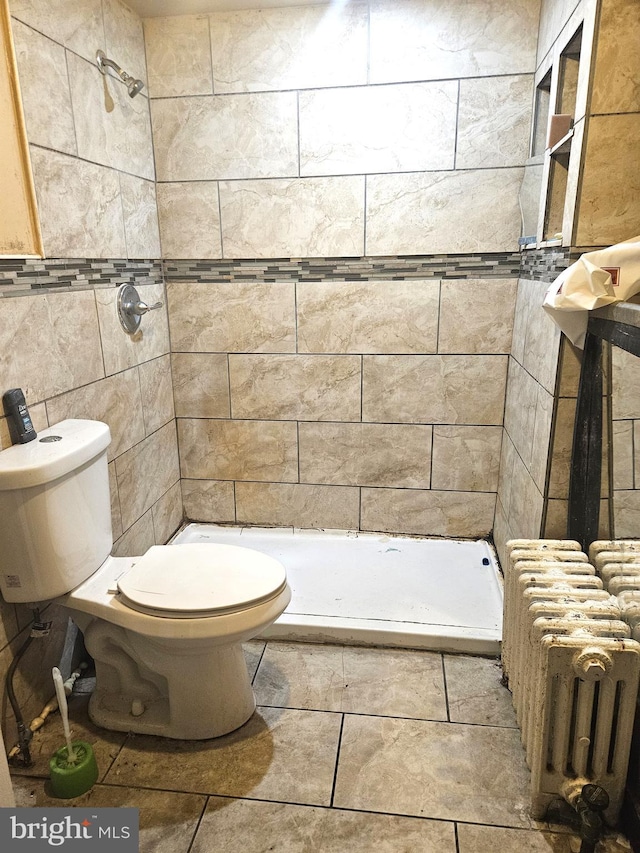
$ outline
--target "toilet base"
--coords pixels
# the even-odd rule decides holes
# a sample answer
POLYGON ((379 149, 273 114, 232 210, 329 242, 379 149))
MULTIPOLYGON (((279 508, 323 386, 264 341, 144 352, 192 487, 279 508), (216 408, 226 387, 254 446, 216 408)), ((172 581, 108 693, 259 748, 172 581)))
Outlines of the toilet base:
POLYGON ((233 731, 241 726, 253 715, 256 705, 241 644, 214 645, 209 641, 176 641, 146 637, 99 620, 92 620, 89 625, 82 626, 87 649, 94 659, 96 667, 96 687, 89 704, 89 716, 95 724, 107 729, 188 740, 218 737, 233 731))
POLYGON ((136 717, 129 712, 123 713, 109 709, 111 697, 94 693, 89 702, 89 717, 96 725, 107 730, 151 735, 181 740, 204 740, 222 736, 236 730, 246 723, 254 713, 256 704, 252 693, 252 701, 238 710, 232 720, 230 715, 224 725, 215 724, 205 727, 194 733, 190 727, 185 728, 180 722, 171 722, 168 718, 168 702, 160 700, 148 706, 143 715, 136 717))

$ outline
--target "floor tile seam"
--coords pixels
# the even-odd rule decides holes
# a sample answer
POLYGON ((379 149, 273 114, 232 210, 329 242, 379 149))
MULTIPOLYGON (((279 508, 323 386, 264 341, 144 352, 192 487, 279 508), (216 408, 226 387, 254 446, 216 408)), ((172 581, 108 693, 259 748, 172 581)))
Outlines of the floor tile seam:
MULTIPOLYGON (((378 815, 466 826, 481 826, 493 829, 505 829, 523 832, 530 831, 544 832, 556 835, 567 835, 571 832, 554 830, 550 827, 526 827, 495 823, 481 823, 477 821, 444 818, 436 816, 422 815, 416 815, 400 812, 380 811, 369 809, 313 803, 303 803, 280 799, 245 797, 229 794, 200 791, 187 791, 176 789, 151 787, 140 785, 132 785, 116 782, 97 782, 99 786, 114 788, 124 788, 155 793, 183 794, 203 797, 205 801, 198 819, 198 825, 187 853, 191 850, 192 845, 205 812, 212 798, 224 799, 252 803, 269 803, 319 809, 326 811, 336 811, 367 815, 378 815)), ((44 777, 19 776, 41 782, 44 777)))
POLYGON ((389 714, 360 711, 332 710, 308 708, 293 706, 287 706, 267 705, 263 704, 258 707, 280 710, 308 711, 315 713, 342 714, 346 716, 361 717, 370 717, 378 719, 389 719, 401 721, 430 722, 449 722, 449 720, 426 717, 406 717, 393 715, 389 714))
POLYGON ((258 663, 255 670, 253 677, 251 681, 252 686, 254 686, 260 668, 266 652, 268 646, 268 642, 265 642, 262 650, 259 657, 258 663))
MULTIPOLYGON (((297 806, 304 808, 314 808, 329 811, 337 811, 368 815, 379 815, 452 824, 456 826, 480 826, 492 829, 505 829, 523 832, 532 831, 564 836, 574 834, 568 829, 555 829, 549 826, 541 827, 532 826, 526 827, 494 823, 482 823, 474 821, 417 815, 395 812, 385 812, 352 807, 294 802, 282 799, 278 800, 274 799, 243 797, 229 794, 150 787, 139 785, 131 785, 115 782, 97 782, 98 786, 117 788, 125 788, 156 793, 184 794, 204 797, 205 801, 203 805, 200 821, 211 799, 215 798, 241 801, 251 803, 255 802, 297 806)), ((48 777, 29 776, 25 774, 15 778, 25 778, 37 781, 42 781, 48 777)))
MULTIPOLYGON (((203 809, 207 807, 212 798, 223 799, 248 803, 258 803, 301 807, 317 809, 329 812, 346 812, 361 815, 369 815, 374 816, 378 815, 449 824, 454 824, 453 820, 448 818, 434 817, 397 812, 393 812, 317 803, 305 803, 284 799, 270 799, 263 797, 257 797, 239 796, 230 794, 198 791, 187 791, 155 788, 137 785, 126 785, 118 783, 113 783, 108 787, 119 788, 129 788, 136 790, 151 792, 177 794, 190 794, 196 796, 202 796, 206 798, 206 803, 203 809)), ((508 826, 497 826, 499 828, 515 828, 508 826)), ((491 827, 498 825, 485 824, 491 827)))
POLYGON ((210 796, 207 796, 204 802, 189 844, 186 853, 191 853, 197 837, 200 828, 210 800, 210 796))
MULTIPOLYGON (((327 805, 323 803, 302 803, 291 800, 279 799, 268 799, 264 797, 239 797, 232 794, 205 794, 208 800, 215 797, 228 800, 235 800, 247 803, 260 803, 287 806, 298 806, 304 809, 317 809, 328 812, 347 812, 358 815, 369 815, 373 817, 380 815, 391 817, 405 818, 409 820, 418 820, 429 821, 433 823, 446 823, 452 825, 456 822, 449 818, 435 817, 429 817, 429 815, 415 815, 402 812, 393 812, 377 811, 373 809, 360 809, 349 806, 343 806, 327 805)), ((141 790, 158 790, 157 788, 145 789, 141 790)), ((514 829, 508 826, 498 828, 514 829)), ((493 826, 491 823, 486 826, 493 826)))
POLYGON ((338 735, 335 759, 334 771, 333 775, 331 793, 329 802, 329 806, 332 807, 333 805, 336 789, 338 772, 340 764, 340 756, 345 719, 345 714, 342 713, 340 728, 338 735))
MULTIPOLYGON (((504 824, 489 824, 476 821, 457 819, 454 821, 457 826, 486 827, 492 829, 502 829, 511 830, 517 832, 535 832, 548 834, 564 837, 574 835, 578 838, 578 834, 568 825, 555 828, 548 824, 541 826, 516 826, 504 824)), ((610 830, 615 832, 616 830, 610 830)))
POLYGON ((441 653, 441 666, 443 683, 445 703, 446 711, 447 721, 451 722, 450 707, 449 703, 447 679, 445 661, 445 655, 441 653))
MULTIPOLYGON (((227 797, 231 799, 249 799, 247 798, 240 798, 228 795, 213 793, 209 791, 199 790, 188 790, 177 788, 173 788, 163 787, 163 788, 140 784, 135 784, 117 781, 103 781, 95 784, 105 787, 124 789, 130 789, 134 791, 143 791, 147 792, 197 796, 205 798, 205 801, 212 797, 227 797)), ((42 780, 48 777, 38 777, 42 780)))
POLYGON ((108 767, 104 773, 102 777, 102 782, 106 778, 112 769, 116 761, 120 755, 123 749, 130 739, 130 733, 126 733, 124 738, 117 751, 110 762, 108 767))
POLYGON ((341 714, 352 717, 369 717, 379 719, 387 719, 399 721, 443 723, 454 725, 462 725, 481 728, 493 728, 503 730, 518 730, 517 724, 511 725, 492 723, 487 723, 469 722, 462 720, 439 719, 428 717, 407 717, 361 711, 353 711, 321 709, 293 706, 270 705, 262 703, 256 706, 257 712, 261 708, 286 711, 291 710, 305 712, 331 714, 341 714))
POLYGON ((490 829, 503 829, 524 832, 528 831, 541 832, 557 835, 564 836, 572 834, 569 828, 569 831, 553 830, 547 826, 543 827, 538 827, 533 825, 527 826, 516 826, 512 824, 500 823, 483 823, 476 821, 457 818, 447 818, 439 816, 432 816, 424 814, 418 815, 405 812, 385 812, 369 809, 345 806, 339 806, 323 807, 332 810, 347 811, 361 814, 382 815, 451 824, 486 827, 490 829))

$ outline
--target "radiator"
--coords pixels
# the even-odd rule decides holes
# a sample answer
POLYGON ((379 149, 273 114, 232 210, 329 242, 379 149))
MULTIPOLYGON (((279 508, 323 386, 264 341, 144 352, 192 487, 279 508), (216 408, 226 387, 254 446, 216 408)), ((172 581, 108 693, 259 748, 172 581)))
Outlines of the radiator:
POLYGON ((606 788, 611 801, 604 817, 611 825, 617 822, 624 793, 640 670, 640 543, 635 543, 636 551, 613 546, 611 542, 594 543, 589 557, 580 550, 578 543, 547 540, 512 540, 508 545, 510 559, 505 574, 503 641, 503 668, 511 693, 532 782, 531 795, 532 817, 543 820, 550 803, 560 797, 570 800, 578 788, 590 781, 606 788))

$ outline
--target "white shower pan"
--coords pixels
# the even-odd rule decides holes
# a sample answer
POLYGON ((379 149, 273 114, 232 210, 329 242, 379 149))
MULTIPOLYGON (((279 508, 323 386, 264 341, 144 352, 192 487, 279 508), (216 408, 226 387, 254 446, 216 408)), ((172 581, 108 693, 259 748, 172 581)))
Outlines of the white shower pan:
POLYGON ((496 655, 500 652, 502 616, 502 583, 495 555, 487 542, 404 537, 348 531, 303 530, 291 528, 234 527, 193 523, 180 530, 171 544, 211 542, 249 547, 277 558, 285 567, 293 598, 282 616, 265 632, 262 638, 288 640, 386 646, 496 655))

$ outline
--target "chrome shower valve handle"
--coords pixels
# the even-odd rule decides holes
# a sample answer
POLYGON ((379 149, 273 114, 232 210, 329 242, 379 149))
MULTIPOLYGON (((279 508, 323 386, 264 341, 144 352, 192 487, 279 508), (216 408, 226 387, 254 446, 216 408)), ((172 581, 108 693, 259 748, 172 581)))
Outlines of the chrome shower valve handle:
POLYGON ((149 305, 142 301, 135 303, 127 303, 123 306, 123 310, 137 315, 141 316, 153 310, 156 310, 164 306, 162 301, 149 305))
POLYGON ((137 289, 132 284, 124 284, 119 287, 116 301, 119 319, 122 326, 128 334, 134 334, 138 329, 140 325, 142 316, 149 312, 163 307, 163 302, 159 301, 152 305, 149 305, 140 299, 137 289))

